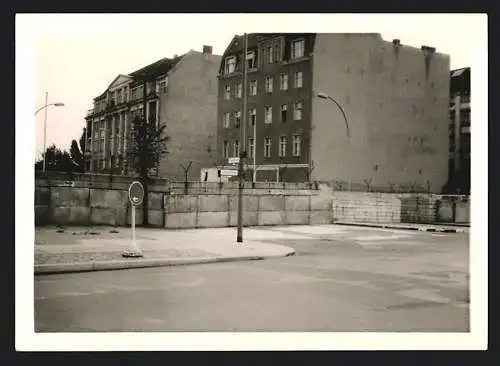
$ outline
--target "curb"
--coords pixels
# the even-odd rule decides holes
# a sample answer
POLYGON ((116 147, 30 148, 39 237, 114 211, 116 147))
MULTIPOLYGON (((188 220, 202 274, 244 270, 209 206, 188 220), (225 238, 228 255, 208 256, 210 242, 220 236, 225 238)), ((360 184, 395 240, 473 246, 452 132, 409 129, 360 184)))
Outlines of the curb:
POLYGON ((403 226, 399 226, 387 224, 374 224, 356 223, 334 222, 334 225, 351 226, 363 227, 382 228, 386 229, 407 230, 430 232, 455 233, 467 233, 469 228, 456 228, 452 229, 448 228, 428 227, 403 226))
POLYGON ((285 253, 281 254, 242 256, 212 257, 183 258, 147 259, 137 259, 109 261, 84 262, 74 263, 46 264, 39 264, 34 266, 34 275, 43 275, 67 273, 75 273, 99 271, 105 271, 129 269, 175 266, 198 264, 218 263, 242 261, 261 260, 273 258, 285 257, 295 255, 295 250, 291 249, 285 253))

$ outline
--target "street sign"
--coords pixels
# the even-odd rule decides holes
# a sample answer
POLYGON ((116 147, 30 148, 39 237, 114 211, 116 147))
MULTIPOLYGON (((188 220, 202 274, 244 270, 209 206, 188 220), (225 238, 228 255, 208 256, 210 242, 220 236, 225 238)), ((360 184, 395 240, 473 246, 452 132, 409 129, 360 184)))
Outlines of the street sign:
POLYGON ((225 169, 221 170, 221 175, 224 176, 237 176, 238 174, 238 170, 234 169, 225 169))
POLYGON ((228 159, 228 164, 239 164, 240 160, 240 158, 238 157, 232 157, 228 159))
POLYGON ((135 206, 139 206, 142 202, 144 198, 144 190, 143 186, 140 182, 136 181, 135 181, 130 184, 128 192, 129 194, 129 199, 132 205, 135 206))
POLYGON ((135 213, 136 206, 138 206, 143 202, 144 196, 144 187, 139 181, 135 181, 130 184, 128 192, 129 199, 132 205, 131 219, 132 235, 132 249, 124 251, 123 256, 126 257, 142 257, 143 255, 139 247, 136 242, 135 235, 135 227, 136 211, 135 213))

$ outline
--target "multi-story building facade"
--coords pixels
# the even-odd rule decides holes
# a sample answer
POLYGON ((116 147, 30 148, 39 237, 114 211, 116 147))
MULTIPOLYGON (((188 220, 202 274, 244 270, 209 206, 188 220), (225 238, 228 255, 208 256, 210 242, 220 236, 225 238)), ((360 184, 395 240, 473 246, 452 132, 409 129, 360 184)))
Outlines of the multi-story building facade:
POLYGON ((184 179, 184 173, 180 165, 187 166, 191 162, 190 178, 198 179, 201 167, 210 163, 215 155, 215 139, 217 104, 217 82, 216 75, 222 57, 212 54, 212 47, 204 45, 203 52, 190 51, 184 55, 165 58, 127 75, 121 74, 115 78, 104 93, 94 99, 94 108, 86 115, 87 146, 85 154, 87 163, 87 170, 94 172, 110 171, 117 174, 125 174, 132 173, 127 161, 127 152, 131 139, 131 121, 138 115, 142 117, 147 116, 149 123, 166 124, 166 135, 170 137, 167 147, 169 152, 159 163, 153 174, 174 179, 184 179))
POLYGON ((410 183, 440 191, 447 181, 448 137, 447 120, 449 97, 449 56, 435 52, 434 48, 423 46, 419 49, 402 45, 399 40, 384 41, 379 34, 285 34, 251 34, 247 36, 247 56, 244 58, 244 36, 235 36, 224 53, 219 72, 218 135, 218 153, 221 158, 236 156, 241 148, 240 139, 245 128, 245 146, 249 156, 245 161, 246 167, 252 169, 254 151, 256 155, 257 180, 271 180, 298 181, 308 178, 327 181, 340 180, 352 185, 385 187, 410 183), (247 63, 247 121, 242 121, 242 87, 244 59, 247 63), (343 115, 331 100, 319 98, 318 96, 329 96, 337 101, 347 116, 350 135, 346 135, 343 115))
POLYGON ((446 190, 450 193, 470 194, 470 187, 471 165, 470 161, 471 151, 471 144, 470 127, 471 123, 470 92, 470 67, 450 71, 450 108, 449 131, 449 178, 446 190))

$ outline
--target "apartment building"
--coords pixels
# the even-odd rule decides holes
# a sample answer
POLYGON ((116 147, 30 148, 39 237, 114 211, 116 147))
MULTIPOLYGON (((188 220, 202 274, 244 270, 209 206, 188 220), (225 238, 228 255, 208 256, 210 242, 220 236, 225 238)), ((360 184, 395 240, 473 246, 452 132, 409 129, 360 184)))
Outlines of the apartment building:
POLYGON ((218 155, 223 159, 238 155, 243 134, 248 157, 245 161, 246 168, 252 171, 254 154, 258 180, 302 181, 310 175, 311 179, 326 181, 345 181, 352 187, 363 186, 368 182, 373 187, 386 187, 411 183, 418 186, 431 186, 432 191, 441 191, 447 179, 448 155, 448 131, 447 127, 449 96, 449 57, 428 46, 417 48, 403 45, 399 40, 384 41, 379 34, 357 34, 266 33, 247 35, 247 53, 244 57, 244 36, 235 36, 224 52, 219 71, 218 129, 218 155), (243 62, 247 62, 247 120, 242 122, 243 70, 243 62), (343 114, 331 99, 337 101, 347 117, 350 132, 347 136, 343 114))
POLYGON ((199 178, 201 166, 206 166, 215 157, 216 145, 215 135, 217 112, 217 82, 216 75, 222 57, 212 54, 212 46, 203 46, 203 52, 190 51, 183 55, 162 59, 129 74, 120 74, 111 82, 106 91, 94 99, 94 108, 88 111, 86 118, 87 144, 86 154, 87 170, 94 172, 112 172, 116 174, 133 174, 127 161, 127 149, 131 139, 131 121, 138 115, 142 117, 146 116, 150 123, 166 124, 166 134, 171 138, 167 145, 169 153, 161 159, 157 168, 151 174, 174 179, 184 179, 184 173, 180 165, 192 162, 189 176, 199 178))
POLYGON ((450 71, 450 108, 449 131, 449 178, 446 192, 451 193, 470 194, 471 164, 471 138, 470 131, 471 119, 470 96, 470 67, 450 71))

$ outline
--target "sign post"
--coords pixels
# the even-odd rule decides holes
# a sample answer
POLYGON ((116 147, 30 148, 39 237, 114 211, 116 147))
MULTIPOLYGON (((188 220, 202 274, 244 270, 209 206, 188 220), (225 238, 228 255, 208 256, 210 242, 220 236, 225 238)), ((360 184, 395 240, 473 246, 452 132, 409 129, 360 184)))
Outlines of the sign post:
POLYGON ((131 217, 132 237, 132 250, 125 250, 122 255, 125 257, 141 257, 143 256, 142 252, 138 246, 136 242, 135 235, 135 221, 136 215, 135 210, 137 205, 138 206, 143 202, 144 196, 144 188, 142 184, 138 181, 133 181, 129 187, 128 193, 129 197, 132 207, 131 217))

